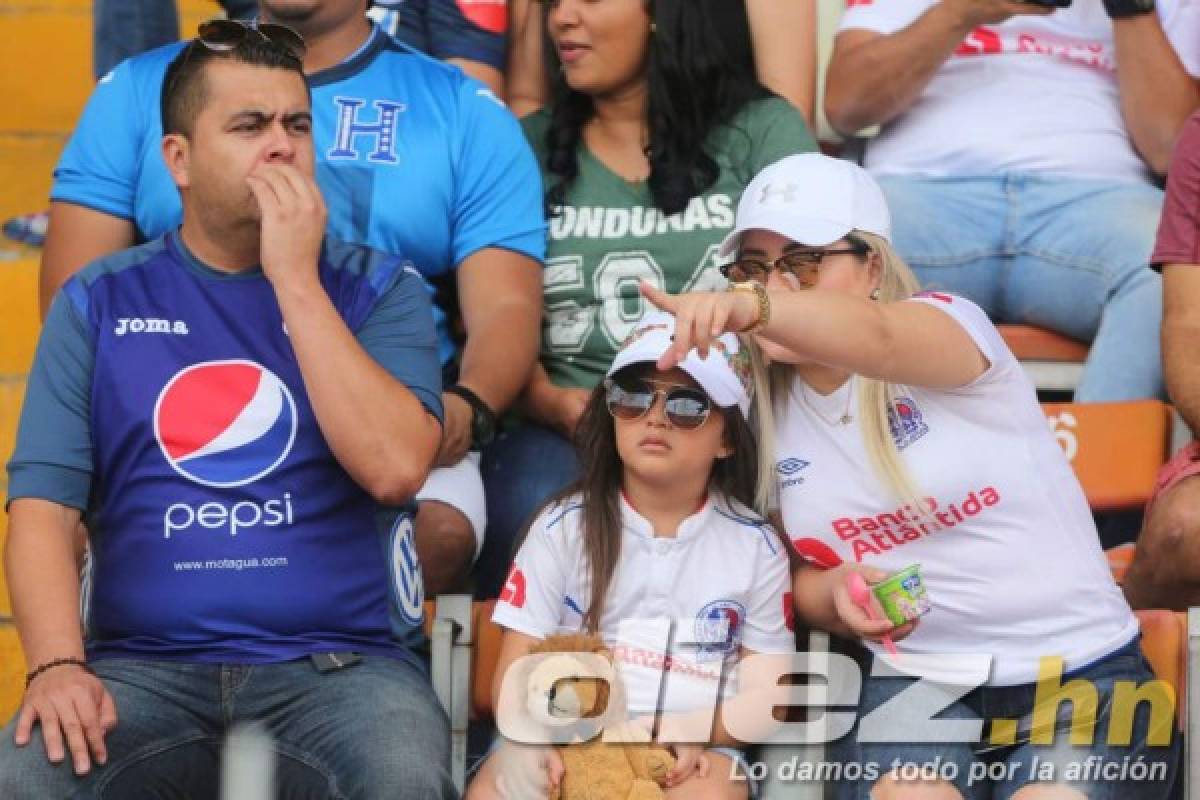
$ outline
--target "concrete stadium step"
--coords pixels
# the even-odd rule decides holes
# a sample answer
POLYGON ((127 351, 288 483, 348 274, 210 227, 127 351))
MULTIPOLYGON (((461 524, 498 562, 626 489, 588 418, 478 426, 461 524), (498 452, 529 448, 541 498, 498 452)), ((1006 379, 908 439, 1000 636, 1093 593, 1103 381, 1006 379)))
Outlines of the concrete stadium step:
POLYGON ((3 312, 0 316, 0 376, 26 373, 32 361, 40 326, 37 304, 37 279, 39 251, 22 248, 17 250, 0 250, 0 295, 3 299, 3 312))
MULTIPOLYGON (((40 323, 36 303, 36 291, 38 259, 35 252, 17 260, 5 261, 0 259, 0 297, 4 298, 4 311, 0 325, 0 496, 7 496, 7 476, 2 469, 12 452, 29 366, 32 360, 40 323)), ((9 613, 9 603, 6 580, 0 570, 0 615, 9 613)), ((7 534, 7 518, 0 512, 0 549, 7 534)))
MULTIPOLYGON (((6 44, 0 50, 0 95, 5 99, 0 105, 0 131, 50 132, 65 133, 72 128, 92 87, 92 0, 9 0, 0 7, 0 40, 6 44)), ((181 30, 190 35, 201 21, 219 15, 220 9, 212 0, 180 0, 181 30)))
POLYGON ((11 0, 0 11, 0 40, 6 43, 0 50, 0 90, 4 99, 0 106, 0 132, 63 133, 72 127, 91 88, 91 3, 86 0, 11 0))
MULTIPOLYGON (((52 181, 52 172, 67 138, 66 133, 34 132, 5 132, 0 129, 0 220, 7 220, 13 216, 46 209, 52 181)), ((4 281, 12 258, 30 258, 36 261, 40 256, 40 250, 24 247, 7 239, 0 239, 0 281, 4 281)), ((0 321, 0 330, 6 337, 12 334, 8 326, 6 318, 0 321)))
POLYGON ((10 621, 0 619, 0 725, 5 724, 19 707, 23 691, 25 663, 23 654, 15 628, 10 621))
MULTIPOLYGON (((92 0, 8 0, 0 7, 0 96, 5 101, 0 104, 0 220, 46 208, 55 163, 92 89, 92 0)), ((0 421, 0 501, 8 489, 2 467, 11 454, 28 370, 32 358, 40 325, 37 309, 37 269, 41 251, 0 240, 0 421)), ((25 666, 16 633, 7 617, 11 613, 6 581, 0 572, 0 725, 5 723, 20 703, 25 666)), ((179 0, 182 32, 190 37, 201 21, 219 15, 221 9, 211 0, 179 0)), ((7 532, 7 518, 0 503, 0 550, 7 532)))
MULTIPOLYGON (((8 374, 0 373, 0 497, 7 497, 7 474, 3 470, 3 464, 7 462, 12 453, 18 421, 26 384, 26 377, 24 373, 8 374)), ((6 578, 4 572, 0 569, 0 616, 10 613, 11 608, 6 578)), ((7 536, 7 516, 0 510, 0 552, 2 552, 7 536)))
MULTIPOLYGON (((93 87, 91 30, 92 16, 90 0, 10 0, 0 6, 0 95, 4 102, 0 103, 0 220, 46 208, 53 169, 93 87)), ((200 22, 221 13, 219 7, 210 0, 181 0, 181 29, 191 35, 200 22)), ((0 319, 0 334, 10 334, 0 319)))
MULTIPOLYGON (((0 619, 10 615, 12 611, 6 580, 3 574, 3 570, 0 570, 0 619)), ((7 516, 0 504, 0 551, 2 551, 7 537, 7 516)), ((7 492, 7 478, 0 482, 0 488, 7 492)), ((0 672, 3 668, 2 648, 0 649, 0 672)), ((3 720, 3 715, 0 715, 0 725, 3 720)), ((0 686, 0 692, 2 692, 2 686, 0 686)))

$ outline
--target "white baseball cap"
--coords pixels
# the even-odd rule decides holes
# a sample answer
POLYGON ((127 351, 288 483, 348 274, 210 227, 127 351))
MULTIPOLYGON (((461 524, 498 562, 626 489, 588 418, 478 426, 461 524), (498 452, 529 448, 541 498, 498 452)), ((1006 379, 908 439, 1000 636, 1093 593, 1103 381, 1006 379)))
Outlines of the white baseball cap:
MULTIPOLYGON (((677 365, 700 385, 716 405, 725 408, 737 406, 745 418, 749 417, 753 382, 749 354, 743 350, 737 336, 727 332, 711 342, 708 358, 701 358, 695 348, 691 349, 685 359, 677 365)), ((675 317, 667 312, 653 311, 644 317, 619 350, 607 374, 611 377, 626 366, 642 363, 654 363, 672 346, 675 329, 675 317)))
POLYGON ((743 231, 757 229, 772 231, 804 245, 823 246, 837 241, 853 230, 861 230, 890 240, 890 215, 885 198, 879 186, 866 170, 851 162, 814 153, 789 156, 763 169, 748 185, 739 202, 734 230, 721 243, 719 255, 725 259, 737 253, 743 231))

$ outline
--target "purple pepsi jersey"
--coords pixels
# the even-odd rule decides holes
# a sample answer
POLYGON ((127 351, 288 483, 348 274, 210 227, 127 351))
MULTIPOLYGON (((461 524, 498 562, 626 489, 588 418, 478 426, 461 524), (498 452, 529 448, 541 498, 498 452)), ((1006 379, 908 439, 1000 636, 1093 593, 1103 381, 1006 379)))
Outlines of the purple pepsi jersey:
MULTIPOLYGON (((272 288, 259 269, 234 275, 215 271, 195 260, 175 233, 99 260, 70 280, 56 298, 39 341, 9 472, 9 498, 38 497, 85 511, 93 554, 87 642, 89 657, 133 657, 205 662, 260 663, 295 659, 314 652, 350 650, 410 659, 421 638, 422 587, 412 539, 411 509, 382 509, 348 476, 331 453, 315 418, 272 288)), ((327 240, 319 266, 321 282, 363 349, 412 392, 432 415, 441 417, 439 353, 429 300, 420 277, 405 260, 362 247, 327 240)))

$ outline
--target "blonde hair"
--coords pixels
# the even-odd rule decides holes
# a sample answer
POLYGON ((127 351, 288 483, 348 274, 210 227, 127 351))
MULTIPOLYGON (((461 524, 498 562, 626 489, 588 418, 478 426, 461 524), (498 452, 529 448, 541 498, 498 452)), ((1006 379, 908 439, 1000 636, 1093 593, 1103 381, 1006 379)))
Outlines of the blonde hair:
POLYGON ((755 511, 767 518, 778 506, 778 488, 776 478, 776 466, 774 412, 771 390, 771 378, 765 357, 751 335, 739 335, 739 342, 749 355, 753 382, 753 401, 750 419, 752 430, 756 433, 758 473, 754 499, 755 511))
MULTIPOLYGON (((857 375, 851 377, 857 397, 857 416, 865 447, 873 472, 899 503, 911 505, 916 514, 924 514, 926 509, 922 493, 903 459, 890 430, 889 413, 895 401, 908 387, 857 375)), ((869 247, 868 259, 877 257, 880 273, 877 301, 881 303, 904 301, 920 291, 919 283, 912 271, 885 238, 855 229, 850 235, 865 243, 869 247)), ((770 367, 768 383, 775 411, 781 410, 791 389, 795 376, 790 365, 775 364, 770 367)), ((768 477, 775 478, 773 470, 768 477)))
MULTIPOLYGON (((903 386, 855 375, 853 379, 858 393, 858 410, 859 424, 868 458, 876 475, 899 502, 910 504, 918 514, 924 513, 925 505, 921 491, 904 462, 890 430, 889 413, 903 386)), ((866 243, 870 250, 869 258, 873 255, 878 258, 880 277, 877 300, 881 303, 899 302, 908 299, 918 292, 920 287, 916 276, 887 240, 877 235, 854 230, 854 235, 866 243)))

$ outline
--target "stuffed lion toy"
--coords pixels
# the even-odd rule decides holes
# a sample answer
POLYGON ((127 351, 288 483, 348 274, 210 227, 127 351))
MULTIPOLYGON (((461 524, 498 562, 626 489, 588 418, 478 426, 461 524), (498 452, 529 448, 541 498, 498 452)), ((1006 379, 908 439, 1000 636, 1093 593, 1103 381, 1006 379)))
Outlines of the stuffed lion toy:
MULTIPOLYGON (((558 746, 564 767, 563 780, 551 791, 550 800, 660 800, 665 797, 664 788, 667 776, 676 761, 667 749, 649 742, 649 736, 643 733, 637 742, 604 742, 601 735, 589 741, 558 746)), ((543 661, 531 671, 527 685, 527 699, 531 712, 576 719, 598 717, 602 715, 625 718, 620 685, 597 679, 561 679, 562 667, 569 662, 573 653, 591 653, 601 655, 612 663, 613 655, 598 637, 580 634, 550 636, 533 648, 531 654, 562 654, 562 661, 551 658, 543 661), (608 709, 609 702, 618 702, 618 709, 608 709)))

